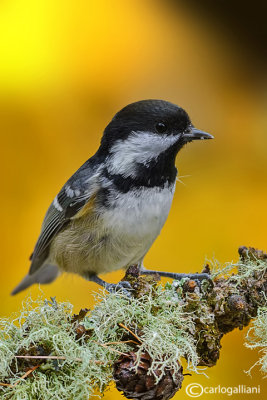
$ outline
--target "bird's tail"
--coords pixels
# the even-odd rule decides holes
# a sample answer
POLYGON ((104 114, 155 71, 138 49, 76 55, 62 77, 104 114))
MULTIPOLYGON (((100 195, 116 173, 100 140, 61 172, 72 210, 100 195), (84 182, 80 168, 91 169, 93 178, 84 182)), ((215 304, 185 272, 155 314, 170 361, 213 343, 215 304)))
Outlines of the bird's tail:
POLYGON ((58 276, 61 273, 56 265, 49 264, 45 264, 33 274, 31 275, 27 274, 22 280, 14 289, 11 293, 11 295, 14 295, 26 289, 33 284, 37 283, 46 284, 53 282, 58 276))

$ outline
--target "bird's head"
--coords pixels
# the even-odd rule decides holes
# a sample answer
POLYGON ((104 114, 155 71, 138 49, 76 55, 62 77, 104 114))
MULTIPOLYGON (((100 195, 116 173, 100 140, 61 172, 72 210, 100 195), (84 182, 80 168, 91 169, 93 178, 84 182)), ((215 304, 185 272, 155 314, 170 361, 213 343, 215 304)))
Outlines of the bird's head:
POLYGON ((112 172, 126 176, 132 176, 135 174, 136 166, 141 165, 148 167, 150 163, 155 164, 156 160, 160 158, 167 158, 172 159, 173 165, 177 153, 185 144, 194 140, 205 139, 211 139, 213 136, 197 129, 193 126, 189 117, 184 109, 176 105, 166 101, 160 100, 143 100, 128 105, 118 112, 106 128, 101 142, 100 151, 108 155, 112 172))

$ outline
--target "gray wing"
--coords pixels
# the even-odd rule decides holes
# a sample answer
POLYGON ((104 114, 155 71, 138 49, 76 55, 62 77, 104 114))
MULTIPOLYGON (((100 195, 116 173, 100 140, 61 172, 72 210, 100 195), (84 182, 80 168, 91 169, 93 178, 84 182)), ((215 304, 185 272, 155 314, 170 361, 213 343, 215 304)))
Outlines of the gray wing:
POLYGON ((33 252, 30 258, 32 262, 29 273, 31 275, 41 267, 49 255, 49 248, 52 240, 58 232, 62 230, 78 212, 83 207, 96 191, 98 187, 97 180, 98 175, 90 165, 89 160, 66 182, 50 206, 45 216, 42 226, 41 232, 36 244, 33 252))

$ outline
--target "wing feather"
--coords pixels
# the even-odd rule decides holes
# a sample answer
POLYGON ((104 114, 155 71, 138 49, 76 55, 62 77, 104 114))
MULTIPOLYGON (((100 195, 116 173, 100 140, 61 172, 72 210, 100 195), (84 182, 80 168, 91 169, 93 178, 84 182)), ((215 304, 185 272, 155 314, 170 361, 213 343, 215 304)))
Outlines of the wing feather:
POLYGON ((97 190, 98 186, 98 174, 87 162, 70 178, 60 191, 50 206, 45 216, 42 226, 41 232, 34 249, 31 259, 32 261, 29 273, 32 274, 40 268, 49 255, 49 248, 52 240, 59 231, 63 229, 91 198, 97 190), (86 184, 83 178, 86 175, 87 179, 86 184))

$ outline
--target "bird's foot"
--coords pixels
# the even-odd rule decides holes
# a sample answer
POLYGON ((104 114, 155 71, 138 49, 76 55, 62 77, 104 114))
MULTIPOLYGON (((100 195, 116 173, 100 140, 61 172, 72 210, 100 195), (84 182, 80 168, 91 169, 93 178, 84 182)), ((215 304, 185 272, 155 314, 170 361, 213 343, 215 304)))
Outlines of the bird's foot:
POLYGON ((177 280, 187 279, 194 280, 198 282, 200 282, 204 280, 206 280, 212 283, 211 275, 208 272, 190 274, 182 273, 167 272, 165 271, 148 270, 146 269, 142 266, 140 269, 140 273, 143 274, 147 275, 152 274, 157 274, 163 277, 168 277, 172 279, 177 280))
MULTIPOLYGON (((205 280, 210 280, 211 278, 211 276, 207 273, 196 273, 192 274, 180 273, 170 273, 170 276, 167 272, 168 275, 164 275, 170 277, 175 280, 179 280, 187 278, 191 280, 196 280, 200 281, 205 280)), ((162 276, 164 276, 163 274, 162 276)))
POLYGON ((104 287, 109 293, 120 292, 127 297, 131 298, 132 296, 132 291, 133 289, 131 285, 128 281, 121 281, 116 284, 110 283, 106 283, 104 287))
POLYGON ((132 297, 131 291, 133 290, 132 286, 131 285, 128 281, 121 281, 117 284, 109 283, 103 280, 96 275, 91 275, 87 276, 87 274, 84 278, 90 281, 92 281, 96 283, 105 288, 108 292, 112 293, 116 292, 120 292, 124 295, 129 298, 132 297))

